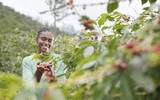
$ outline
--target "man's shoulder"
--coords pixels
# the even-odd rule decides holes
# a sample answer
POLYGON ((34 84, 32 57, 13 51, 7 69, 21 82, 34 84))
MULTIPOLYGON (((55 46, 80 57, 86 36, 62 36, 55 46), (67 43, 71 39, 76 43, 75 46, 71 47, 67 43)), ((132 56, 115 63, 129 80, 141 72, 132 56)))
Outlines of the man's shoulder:
POLYGON ((27 56, 23 58, 23 62, 33 61, 32 60, 35 54, 33 54, 28 56, 27 56))
POLYGON ((56 57, 60 57, 60 55, 53 52, 49 55, 56 57))

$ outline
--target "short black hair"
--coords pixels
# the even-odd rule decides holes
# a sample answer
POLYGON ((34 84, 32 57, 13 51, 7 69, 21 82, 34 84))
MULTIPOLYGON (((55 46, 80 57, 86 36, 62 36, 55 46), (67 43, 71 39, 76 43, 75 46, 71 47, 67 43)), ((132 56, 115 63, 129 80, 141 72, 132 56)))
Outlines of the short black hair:
POLYGON ((50 29, 45 27, 43 28, 41 28, 38 32, 37 37, 38 39, 41 33, 42 35, 42 32, 50 32, 54 35, 53 32, 50 31, 50 29))

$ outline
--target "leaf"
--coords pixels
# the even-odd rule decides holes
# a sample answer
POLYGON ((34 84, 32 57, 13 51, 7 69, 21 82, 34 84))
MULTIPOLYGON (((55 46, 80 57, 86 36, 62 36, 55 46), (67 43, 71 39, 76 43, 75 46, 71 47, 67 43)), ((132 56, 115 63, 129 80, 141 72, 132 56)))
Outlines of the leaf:
POLYGON ((43 56, 41 55, 43 54, 37 54, 33 56, 32 60, 35 60, 43 56))
POLYGON ((120 82, 120 90, 122 95, 121 96, 121 100, 138 100, 138 99, 134 90, 133 82, 132 81, 128 73, 124 73, 121 77, 120 82))
POLYGON ((94 66, 95 64, 96 66, 97 61, 93 60, 94 61, 90 61, 82 66, 82 69, 86 69, 94 66))
POLYGON ((152 4, 156 2, 158 0, 150 0, 148 1, 152 4))
POLYGON ((117 1, 110 3, 109 1, 107 8, 107 12, 110 13, 114 11, 114 10, 118 8, 118 2, 117 1))
POLYGON ((15 75, 2 73, 0 71, 0 100, 11 100, 11 98, 12 98, 16 95, 18 90, 21 88, 23 83, 22 82, 21 78, 15 75))
POLYGON ((94 47, 92 46, 88 46, 88 47, 84 49, 83 56, 86 57, 87 57, 93 54, 94 52, 94 47))
POLYGON ((100 15, 100 19, 98 21, 99 27, 100 27, 106 22, 107 18, 108 15, 105 13, 104 13, 100 15))
POLYGON ((104 78, 102 83, 97 83, 93 90, 93 100, 102 100, 102 99, 105 94, 109 94, 109 92, 116 84, 119 80, 120 74, 122 73, 118 72, 117 73, 113 73, 113 74, 104 78))
POLYGON ((141 0, 142 5, 144 4, 149 0, 141 0))
POLYGON ((44 57, 41 62, 43 63, 44 62, 48 62, 49 60, 49 56, 45 57, 44 57))
POLYGON ((114 17, 108 16, 107 15, 107 19, 110 21, 114 21, 114 17))
POLYGON ((131 72, 131 78, 135 81, 138 86, 143 88, 147 91, 149 92, 153 92, 155 88, 154 85, 153 81, 152 80, 149 76, 143 74, 142 69, 138 69, 136 70, 131 72))
POLYGON ((113 30, 122 29, 126 26, 128 25, 124 25, 116 24, 113 28, 113 30))
POLYGON ((86 45, 90 46, 88 45, 94 45, 92 44, 97 43, 96 39, 95 41, 85 41, 80 43, 79 46, 86 45))
POLYGON ((84 70, 78 69, 80 70, 77 70, 71 74, 73 75, 70 76, 70 78, 75 79, 73 78, 78 78, 76 77, 84 74, 84 70))
POLYGON ((61 74, 55 77, 57 77, 58 78, 66 75, 66 73, 62 73, 64 74, 61 74))
POLYGON ((135 25, 134 23, 132 30, 135 31, 139 29, 140 27, 140 26, 137 22, 135 25))
POLYGON ((81 67, 91 61, 97 60, 97 59, 99 56, 99 54, 94 54, 90 56, 85 58, 86 59, 81 59, 83 60, 79 61, 78 66, 77 68, 81 67))
POLYGON ((105 26, 102 28, 102 32, 103 31, 110 28, 112 27, 105 26))
POLYGON ((45 10, 47 11, 43 11, 38 14, 45 14, 49 12, 49 10, 45 10))
POLYGON ((150 9, 150 7, 146 7, 142 9, 145 10, 146 10, 146 11, 150 9))

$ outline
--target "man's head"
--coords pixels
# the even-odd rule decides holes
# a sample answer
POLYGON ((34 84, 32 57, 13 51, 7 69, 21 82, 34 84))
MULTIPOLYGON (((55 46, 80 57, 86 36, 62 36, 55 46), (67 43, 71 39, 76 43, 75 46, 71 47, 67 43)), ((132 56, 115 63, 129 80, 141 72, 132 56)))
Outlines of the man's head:
POLYGON ((42 28, 42 30, 41 28, 39 32, 38 30, 38 34, 36 40, 38 47, 38 53, 49 53, 51 48, 53 45, 54 36, 52 32, 48 29, 46 28, 42 28))

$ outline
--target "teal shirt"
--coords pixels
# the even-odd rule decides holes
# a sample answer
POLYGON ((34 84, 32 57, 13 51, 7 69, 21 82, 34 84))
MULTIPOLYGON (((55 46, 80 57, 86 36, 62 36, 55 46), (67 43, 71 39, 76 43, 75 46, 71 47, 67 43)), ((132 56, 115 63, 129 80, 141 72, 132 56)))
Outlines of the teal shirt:
MULTIPOLYGON (((32 59, 35 54, 33 54, 24 58, 22 63, 23 69, 22 67, 23 72, 22 70, 22 76, 24 81, 28 81, 33 80, 34 76, 33 78, 35 71, 36 73, 37 67, 37 63, 41 61, 40 59, 32 60, 32 59)), ((64 73, 64 67, 65 67, 63 62, 61 61, 59 61, 56 66, 56 70, 54 70, 54 63, 52 66, 52 70, 56 76, 57 76, 64 73)), ((44 73, 41 78, 40 83, 46 83, 44 80, 45 76, 44 73)), ((59 83, 60 82, 63 82, 65 78, 63 75, 62 77, 58 78, 59 83)), ((57 54, 53 54, 53 56, 59 56, 57 54)))

